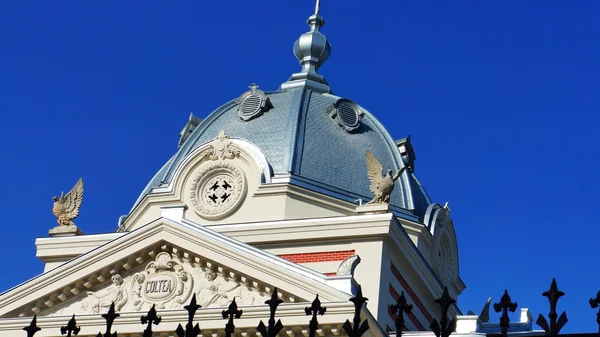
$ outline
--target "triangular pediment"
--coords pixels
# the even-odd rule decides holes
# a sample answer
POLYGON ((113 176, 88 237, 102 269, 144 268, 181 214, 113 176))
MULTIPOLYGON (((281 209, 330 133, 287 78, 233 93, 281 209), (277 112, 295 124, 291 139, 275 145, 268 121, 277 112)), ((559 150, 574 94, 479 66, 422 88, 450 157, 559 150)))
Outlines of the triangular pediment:
POLYGON ((317 293, 323 302, 346 302, 351 296, 342 285, 351 283, 350 277, 328 277, 188 221, 178 222, 162 218, 122 236, 20 285, 0 295, 0 317, 45 316, 81 314, 105 312, 113 301, 120 312, 147 311, 153 304, 162 309, 180 309, 187 304, 194 293, 203 307, 226 307, 234 297, 241 306, 263 305, 275 287, 285 302, 310 302, 317 293))

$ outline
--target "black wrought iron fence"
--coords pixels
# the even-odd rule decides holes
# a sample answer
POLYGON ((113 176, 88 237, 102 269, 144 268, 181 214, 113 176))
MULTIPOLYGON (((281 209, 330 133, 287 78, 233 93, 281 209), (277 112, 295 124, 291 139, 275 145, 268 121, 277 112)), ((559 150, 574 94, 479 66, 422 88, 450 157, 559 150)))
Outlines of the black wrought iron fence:
MULTIPOLYGON (((566 294, 559 289, 554 278, 549 289, 541 294, 549 299, 550 311, 547 318, 540 314, 535 323, 542 328, 546 337, 587 337, 600 336, 600 290, 595 297, 588 300, 592 309, 599 308, 596 318, 599 329, 599 333, 560 334, 561 330, 568 321, 565 311, 559 315, 556 311, 558 300, 566 294)), ((442 296, 434 301, 441 307, 441 316, 439 320, 434 318, 429 327, 436 337, 448 337, 456 330, 456 317, 448 318, 448 309, 457 302, 449 294, 445 286, 442 296)), ((355 296, 349 299, 355 306, 353 321, 346 320, 341 327, 348 337, 360 337, 370 328, 367 320, 361 320, 361 312, 368 299, 363 296, 360 284, 355 296)), ((283 302, 279 297, 277 287, 272 292, 271 298, 264 303, 270 307, 270 316, 266 326, 261 319, 256 328, 262 337, 276 337, 284 327, 280 319, 276 319, 276 309, 283 302)), ((489 333, 486 337, 505 337, 509 334, 510 322, 508 312, 514 312, 519 305, 512 300, 506 289, 499 302, 493 305, 494 312, 501 313, 500 322, 501 333, 489 333)), ((184 308, 188 313, 188 320, 184 327, 181 323, 174 332, 179 337, 197 337, 201 335, 200 323, 193 324, 196 311, 202 307, 197 304, 195 293, 191 300, 184 308)), ((402 292, 394 304, 389 305, 390 310, 395 316, 395 337, 401 337, 405 326, 404 314, 410 314, 413 308, 402 292)), ((305 308, 305 314, 311 317, 308 325, 309 337, 315 337, 319 327, 318 316, 326 314, 326 307, 322 307, 318 294, 311 305, 305 308)), ((225 337, 231 337, 235 332, 234 320, 240 318, 244 312, 238 308, 234 299, 226 310, 222 310, 222 317, 227 320, 225 327, 225 337)), ((143 337, 153 337, 153 326, 158 326, 161 321, 154 304, 146 315, 141 316, 140 321, 145 328, 143 332, 143 337)), ((106 321, 106 329, 104 333, 98 332, 97 337, 118 337, 117 331, 111 332, 115 321, 120 315, 115 311, 114 302, 106 314, 101 315, 106 321)), ((77 336, 82 329, 77 325, 75 314, 66 325, 60 328, 60 333, 66 337, 77 336)), ((37 326, 37 314, 32 320, 29 326, 23 328, 28 337, 32 337, 42 329, 37 326)))

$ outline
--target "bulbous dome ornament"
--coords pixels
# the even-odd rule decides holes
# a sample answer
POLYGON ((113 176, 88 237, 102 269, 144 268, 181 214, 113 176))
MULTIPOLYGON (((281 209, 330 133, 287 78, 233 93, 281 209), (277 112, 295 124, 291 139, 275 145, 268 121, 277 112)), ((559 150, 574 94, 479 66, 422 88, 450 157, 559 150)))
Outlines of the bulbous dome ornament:
POLYGON ((392 169, 388 170, 385 176, 382 176, 383 169, 382 166, 372 153, 367 149, 366 154, 367 170, 368 176, 371 182, 370 188, 371 192, 375 194, 375 197, 366 204, 378 204, 389 203, 390 197, 394 187, 395 182, 404 171, 406 167, 401 168, 396 174, 392 176, 392 169))
POLYGON ((324 93, 331 93, 329 85, 323 76, 318 74, 317 71, 322 64, 327 60, 331 53, 331 45, 325 36, 319 30, 325 23, 324 18, 319 14, 320 10, 320 1, 317 0, 316 4, 315 13, 308 18, 307 23, 311 30, 302 34, 295 43, 293 49, 294 54, 299 61, 302 67, 301 72, 293 74, 288 81, 282 84, 281 89, 287 89, 302 86, 306 86, 316 91, 324 93))

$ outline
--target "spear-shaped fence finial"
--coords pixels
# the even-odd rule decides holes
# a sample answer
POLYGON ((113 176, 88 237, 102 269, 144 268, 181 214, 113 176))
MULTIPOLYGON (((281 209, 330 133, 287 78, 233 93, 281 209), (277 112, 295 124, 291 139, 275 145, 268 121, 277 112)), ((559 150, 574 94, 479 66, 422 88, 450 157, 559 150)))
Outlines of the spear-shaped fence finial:
POLYGON ((234 297, 233 301, 232 301, 227 310, 222 310, 222 315, 223 319, 228 319, 228 322, 226 324, 225 331, 226 337, 231 337, 235 331, 234 318, 238 319, 239 318, 240 318, 243 312, 242 310, 238 310, 238 307, 234 297))
POLYGON ((270 308, 270 318, 268 322, 268 327, 266 327, 262 320, 258 324, 257 329, 263 337, 275 337, 284 327, 280 320, 275 321, 275 316, 276 310, 279 304, 283 303, 283 300, 279 299, 278 295, 277 288, 274 288, 271 298, 264 303, 268 304, 270 308))
POLYGON ((60 328, 61 334, 62 335, 67 334, 67 336, 65 337, 70 337, 73 335, 77 336, 77 335, 81 329, 77 325, 74 314, 71 319, 69 321, 66 326, 60 328))
POLYGON ((190 302, 190 304, 184 307, 188 312, 188 321, 185 330, 180 323, 175 332, 180 337, 198 337, 201 331, 198 322, 194 327, 193 322, 194 316, 196 312, 202 306, 197 304, 196 298, 196 294, 194 293, 190 302))
POLYGON ((445 286, 441 298, 436 299, 435 302, 439 304, 441 308, 441 312, 442 316, 439 322, 435 319, 431 322, 430 327, 434 333, 438 337, 448 337, 451 333, 455 331, 456 327, 456 318, 454 318, 448 322, 448 310, 450 306, 456 303, 456 300, 450 297, 447 286, 445 286))
POLYGON ((34 317, 31 322, 30 325, 22 329, 27 332, 27 337, 33 337, 35 333, 41 330, 42 329, 37 326, 37 315, 34 315, 34 317))
POLYGON ((97 334, 97 337, 118 337, 117 332, 111 333, 112 326, 114 322, 114 320, 120 316, 120 314, 115 313, 114 303, 115 302, 113 302, 110 307, 108 313, 102 315, 102 316, 106 321, 106 327, 107 325, 106 331, 104 335, 100 332, 97 334))
POLYGON ((557 303, 560 297, 564 296, 566 294, 559 290, 557 286, 556 280, 557 279, 553 278, 550 289, 542 294, 544 296, 548 298, 550 303, 550 311, 548 315, 550 322, 550 324, 541 313, 535 323, 542 328, 546 333, 547 336, 557 337, 559 333, 562 328, 568 321, 565 311, 558 317, 556 310, 557 303))
MULTIPOLYGON (((589 303, 592 309, 593 308, 598 308, 600 303, 600 291, 598 291, 595 298, 590 298, 589 303)), ((597 314, 596 321, 599 327, 599 334, 600 332, 600 308, 597 314)))
POLYGON ((349 337, 361 337, 369 328, 368 320, 362 321, 362 324, 360 314, 362 310, 363 304, 369 299, 364 297, 363 298, 361 286, 359 285, 355 296, 349 299, 349 301, 353 302, 355 307, 355 312, 352 325, 348 319, 341 327, 345 330, 349 337))
POLYGON ((319 323, 317 319, 317 315, 324 315, 326 311, 326 307, 322 307, 319 298, 317 294, 310 307, 305 307, 305 312, 307 316, 312 315, 311 321, 310 319, 309 324, 309 337, 315 337, 317 329, 318 329, 319 323))
POLYGON ((400 337, 402 334, 402 330, 405 324, 404 313, 409 314, 411 313, 413 306, 412 304, 408 304, 403 290, 400 295, 397 299, 395 304, 389 305, 390 311, 396 315, 395 323, 396 331, 396 336, 400 337))
POLYGON ((508 329, 510 324, 510 320, 508 315, 508 311, 514 312, 518 306, 517 302, 512 303, 509 295, 506 289, 499 303, 495 303, 493 306, 495 311, 498 312, 502 311, 502 315, 500 321, 501 333, 503 337, 507 337, 508 329))
POLYGON ((157 325, 162 321, 161 317, 157 316, 157 312, 155 308, 155 304, 154 303, 152 307, 149 311, 147 315, 141 316, 141 324, 143 325, 147 324, 147 326, 145 330, 144 329, 143 337, 152 337, 153 332, 152 329, 152 324, 157 325))

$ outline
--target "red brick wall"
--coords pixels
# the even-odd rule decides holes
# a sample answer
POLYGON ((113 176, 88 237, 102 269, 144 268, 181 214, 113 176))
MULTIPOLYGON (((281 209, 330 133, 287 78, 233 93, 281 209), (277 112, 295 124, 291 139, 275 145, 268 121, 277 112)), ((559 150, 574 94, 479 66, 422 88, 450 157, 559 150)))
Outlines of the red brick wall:
POLYGON ((345 251, 319 252, 311 253, 284 254, 278 255, 280 257, 294 263, 324 262, 335 261, 342 261, 349 257, 355 255, 355 250, 347 250, 345 251))
MULTIPOLYGON (((425 329, 414 314, 411 311, 409 314, 405 314, 413 323, 420 331, 425 331, 425 329)), ((389 291, 393 298, 396 300, 400 297, 396 290, 395 290, 391 284, 389 286, 389 291)), ((395 321, 397 315, 394 314, 391 310, 389 306, 388 307, 388 313, 392 319, 393 320, 395 321)))
POLYGON ((393 263, 391 263, 391 271, 400 284, 414 304, 423 314, 428 322, 432 322, 433 318, 422 303, 403 277, 393 263))

